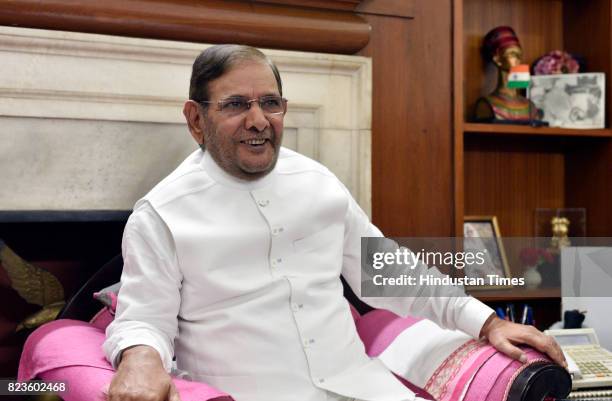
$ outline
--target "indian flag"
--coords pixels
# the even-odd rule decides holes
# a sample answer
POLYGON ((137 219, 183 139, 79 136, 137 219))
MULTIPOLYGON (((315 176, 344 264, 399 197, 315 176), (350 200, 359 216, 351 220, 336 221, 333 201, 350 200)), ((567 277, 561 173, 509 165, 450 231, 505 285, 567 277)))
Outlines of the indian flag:
POLYGON ((530 83, 530 77, 529 66, 526 64, 522 64, 511 68, 508 78, 508 88, 528 88, 530 83))

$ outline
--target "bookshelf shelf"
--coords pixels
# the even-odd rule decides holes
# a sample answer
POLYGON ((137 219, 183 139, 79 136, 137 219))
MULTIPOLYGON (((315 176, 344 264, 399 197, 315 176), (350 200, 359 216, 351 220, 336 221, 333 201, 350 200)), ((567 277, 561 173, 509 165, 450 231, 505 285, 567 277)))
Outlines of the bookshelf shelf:
POLYGON ((480 134, 503 135, 554 136, 571 137, 602 138, 612 138, 612 129, 572 129, 553 127, 534 127, 521 125, 499 124, 471 123, 464 123, 464 134, 480 134))
POLYGON ((484 302, 497 301, 522 301, 542 299, 560 298, 561 293, 559 288, 538 288, 534 289, 518 289, 490 290, 474 291, 469 294, 484 302))

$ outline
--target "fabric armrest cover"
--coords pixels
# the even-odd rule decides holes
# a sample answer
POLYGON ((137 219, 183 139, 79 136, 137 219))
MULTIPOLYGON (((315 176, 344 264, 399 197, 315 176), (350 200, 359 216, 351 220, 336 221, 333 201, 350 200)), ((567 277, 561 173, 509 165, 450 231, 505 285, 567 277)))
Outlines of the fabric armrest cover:
MULTIPOLYGON (((18 380, 24 381, 36 378, 51 381, 63 381, 67 383, 67 391, 59 395, 66 401, 78 401, 105 400, 104 394, 112 378, 114 371, 102 352, 102 344, 105 338, 104 330, 89 323, 75 320, 61 319, 46 324, 40 327, 29 336, 24 346, 19 366, 18 380)), ((182 401, 232 401, 229 395, 209 386, 205 383, 193 382, 175 378, 174 382, 180 394, 182 401)))
MULTIPOLYGON (((529 366, 545 363, 552 364, 547 357, 529 347, 523 347, 529 361, 525 365, 499 352, 487 342, 476 340, 461 332, 443 329, 428 320, 409 317, 403 318, 385 310, 374 310, 364 315, 356 322, 359 333, 369 355, 378 358, 393 372, 399 377, 423 389, 438 401, 507 401, 509 391, 516 378, 529 366)), ((554 390, 552 383, 549 390, 554 390)))

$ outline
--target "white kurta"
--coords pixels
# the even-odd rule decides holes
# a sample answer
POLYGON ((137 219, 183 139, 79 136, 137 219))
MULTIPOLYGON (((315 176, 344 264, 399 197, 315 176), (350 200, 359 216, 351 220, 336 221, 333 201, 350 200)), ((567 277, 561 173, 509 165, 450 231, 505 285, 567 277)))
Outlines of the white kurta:
MULTIPOLYGON (((238 401, 318 401, 336 399, 336 394, 361 400, 386 401, 412 400, 414 396, 378 360, 369 358, 357 334, 339 277, 341 273, 355 292, 360 295, 360 240, 362 236, 381 236, 339 180, 323 166, 283 147, 274 171, 258 181, 244 182, 226 174, 205 151, 197 150, 138 203, 126 226, 123 243, 124 268, 116 318, 108 328, 104 349, 109 360, 114 362, 122 349, 139 344, 151 345, 160 353, 165 367, 169 369, 174 354, 179 369, 187 371, 194 380, 202 381, 228 392, 238 401)), ((448 328, 458 328, 476 337, 492 310, 475 299, 463 297, 403 298, 366 298, 369 304, 401 314, 423 315, 448 328)))

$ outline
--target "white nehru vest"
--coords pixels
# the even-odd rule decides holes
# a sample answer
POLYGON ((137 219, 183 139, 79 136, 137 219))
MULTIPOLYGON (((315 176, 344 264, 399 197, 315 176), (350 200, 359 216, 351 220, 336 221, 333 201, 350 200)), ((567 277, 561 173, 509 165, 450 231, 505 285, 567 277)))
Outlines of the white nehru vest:
MULTIPOLYGON (((111 361, 127 346, 142 343, 156 347, 168 368, 174 350, 178 368, 188 372, 194 380, 202 381, 226 391, 238 401, 319 401, 332 399, 327 391, 360 400, 381 401, 413 400, 414 396, 377 360, 368 357, 358 336, 339 277, 342 273, 357 293, 360 280, 360 237, 381 235, 335 176, 316 162, 283 147, 275 170, 260 180, 247 182, 231 177, 217 165, 207 152, 196 151, 137 204, 123 238, 125 266, 116 319, 107 331, 106 352, 111 361), (155 231, 165 231, 168 240, 161 241, 155 231)), ((453 316, 446 326, 454 326, 461 314, 478 315, 463 329, 476 334, 489 312, 465 299, 456 301, 457 313, 447 313, 448 301, 433 299, 418 310, 440 322, 439 316, 453 316)), ((379 299, 378 305, 403 313, 415 312, 408 301, 379 299)))

